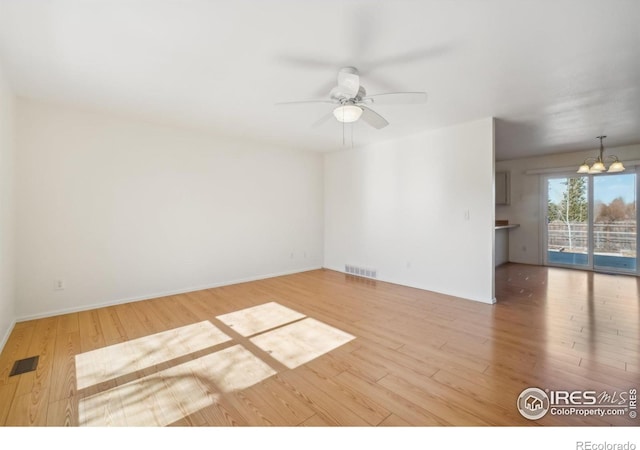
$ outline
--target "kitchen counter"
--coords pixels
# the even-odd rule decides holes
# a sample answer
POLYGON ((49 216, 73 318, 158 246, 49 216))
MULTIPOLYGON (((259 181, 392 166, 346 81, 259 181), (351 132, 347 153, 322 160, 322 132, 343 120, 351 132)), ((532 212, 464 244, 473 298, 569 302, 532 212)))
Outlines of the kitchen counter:
POLYGON ((495 237, 494 241, 495 257, 495 265, 496 267, 509 261, 509 230, 521 226, 518 224, 510 224, 506 225, 495 225, 495 237))
POLYGON ((499 225, 495 226, 496 231, 497 230, 504 229, 508 229, 515 228, 521 226, 518 224, 512 224, 508 225, 499 225))

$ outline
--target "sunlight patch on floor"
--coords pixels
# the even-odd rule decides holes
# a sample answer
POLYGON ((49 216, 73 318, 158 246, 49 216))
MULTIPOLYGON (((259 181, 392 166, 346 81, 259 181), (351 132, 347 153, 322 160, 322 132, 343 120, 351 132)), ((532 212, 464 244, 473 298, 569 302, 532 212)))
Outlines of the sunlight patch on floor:
POLYGON ((198 323, 158 333, 141 338, 117 344, 76 355, 75 360, 76 366, 77 388, 82 389, 138 371, 201 350, 229 341, 229 337, 208 321, 198 323))
POLYGON ((81 426, 165 426, 215 403, 220 393, 244 389, 274 375, 275 371, 265 363, 239 344, 231 347, 155 373, 88 397, 79 400, 79 418, 81 426))
POLYGON ((254 337, 249 340, 253 343, 289 368, 292 369, 312 360, 356 338, 347 333, 311 318, 307 318, 300 321, 254 337))
POLYGON ((228 326, 232 328, 238 333, 246 337, 304 318, 305 315, 297 312, 274 302, 267 303, 215 317, 228 326))
POLYGON ((267 364, 271 357, 291 369, 310 361, 354 339, 354 336, 274 302, 264 304, 216 317, 242 336, 251 336, 250 341, 258 347, 253 353, 208 321, 200 322, 76 355, 76 376, 79 399, 79 425, 84 426, 166 426, 216 403, 222 394, 247 388, 276 374, 276 370, 267 364))

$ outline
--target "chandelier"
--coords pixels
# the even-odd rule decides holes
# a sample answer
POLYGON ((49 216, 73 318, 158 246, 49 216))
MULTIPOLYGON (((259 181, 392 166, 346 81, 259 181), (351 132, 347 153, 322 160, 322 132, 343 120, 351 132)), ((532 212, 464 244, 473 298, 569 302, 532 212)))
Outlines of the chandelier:
POLYGON ((619 161, 617 157, 612 155, 605 158, 603 156, 604 149, 602 140, 608 136, 599 136, 596 138, 600 139, 600 148, 598 157, 591 158, 587 158, 579 168, 577 173, 598 174, 605 172, 610 173, 623 172, 625 169, 621 161, 619 161), (605 160, 611 159, 613 161, 607 170, 605 165, 605 160))

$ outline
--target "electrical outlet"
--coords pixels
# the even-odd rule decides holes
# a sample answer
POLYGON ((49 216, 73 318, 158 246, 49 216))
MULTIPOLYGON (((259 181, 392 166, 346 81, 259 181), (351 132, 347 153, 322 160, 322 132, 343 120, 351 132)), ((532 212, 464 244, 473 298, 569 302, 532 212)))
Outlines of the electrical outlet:
POLYGON ((65 288, 65 281, 61 279, 57 279, 55 280, 54 281, 54 290, 64 290, 65 288))

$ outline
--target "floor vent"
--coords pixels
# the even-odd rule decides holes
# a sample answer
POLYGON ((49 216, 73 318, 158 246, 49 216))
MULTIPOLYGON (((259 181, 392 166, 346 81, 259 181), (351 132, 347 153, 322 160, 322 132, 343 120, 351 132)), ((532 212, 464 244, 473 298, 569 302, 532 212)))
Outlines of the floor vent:
POLYGON ((39 356, 31 357, 15 361, 12 369, 10 373, 10 376, 18 375, 36 370, 38 364, 39 356))
POLYGON ((345 272, 351 275, 374 279, 378 278, 377 277, 377 269, 367 268, 347 264, 345 267, 345 272))

